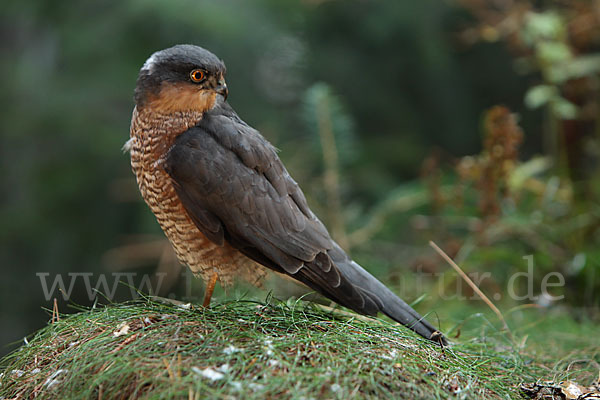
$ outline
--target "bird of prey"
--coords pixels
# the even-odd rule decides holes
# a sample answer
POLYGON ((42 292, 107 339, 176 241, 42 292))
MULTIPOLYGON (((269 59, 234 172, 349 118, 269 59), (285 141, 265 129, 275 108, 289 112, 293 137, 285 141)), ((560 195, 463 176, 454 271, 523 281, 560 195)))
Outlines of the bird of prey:
POLYGON ((142 66, 137 80, 129 140, 124 148, 130 152, 131 162, 142 196, 153 212, 173 247, 179 260, 207 282, 206 306, 209 301, 216 281, 228 286, 236 277, 251 279, 264 274, 264 267, 293 278, 341 305, 365 315, 375 315, 380 312, 401 323, 428 339, 443 343, 445 339, 431 324, 385 286, 350 258, 330 236, 326 228, 310 209, 303 193, 281 162, 274 147, 257 131, 243 121, 227 102, 228 90, 225 81, 225 65, 218 57, 203 48, 192 45, 177 45, 152 54, 142 66))

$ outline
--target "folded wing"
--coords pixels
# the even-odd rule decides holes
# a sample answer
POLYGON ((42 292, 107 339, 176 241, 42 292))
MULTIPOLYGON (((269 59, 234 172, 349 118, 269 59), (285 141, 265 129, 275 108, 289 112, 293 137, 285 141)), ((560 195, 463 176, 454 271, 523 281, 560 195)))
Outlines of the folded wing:
POLYGON ((213 242, 221 245, 226 241, 251 259, 278 272, 287 274, 342 305, 364 314, 373 315, 381 311, 429 339, 435 330, 416 312, 358 265, 352 261, 330 237, 325 227, 310 210, 302 192, 278 158, 275 148, 255 130, 243 122, 226 103, 222 103, 206 114, 200 124, 181 134, 168 152, 165 167, 186 210, 200 231, 213 242))

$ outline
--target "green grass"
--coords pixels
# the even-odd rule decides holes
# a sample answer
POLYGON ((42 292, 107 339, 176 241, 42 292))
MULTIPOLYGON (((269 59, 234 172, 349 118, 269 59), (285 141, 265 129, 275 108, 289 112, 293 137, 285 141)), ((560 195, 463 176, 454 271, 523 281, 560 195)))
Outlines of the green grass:
POLYGON ((548 375, 553 365, 538 362, 515 347, 503 334, 497 333, 478 338, 465 339, 444 349, 417 336, 403 327, 383 321, 352 317, 325 311, 311 304, 298 301, 280 302, 269 297, 266 302, 240 300, 214 305, 207 309, 195 306, 188 309, 178 305, 146 300, 86 310, 60 319, 40 331, 25 345, 1 361, 4 373, 0 380, 0 398, 77 398, 86 399, 157 398, 333 398, 346 399, 350 397, 432 399, 459 398, 520 399, 519 386, 522 382, 533 382, 548 375))

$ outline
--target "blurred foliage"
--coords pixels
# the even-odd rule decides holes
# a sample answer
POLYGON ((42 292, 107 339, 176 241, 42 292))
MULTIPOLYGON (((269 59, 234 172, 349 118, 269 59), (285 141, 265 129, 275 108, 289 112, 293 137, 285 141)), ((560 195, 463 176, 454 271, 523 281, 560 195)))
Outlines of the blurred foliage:
MULTIPOLYGON (((356 159, 357 141, 354 135, 352 119, 346 112, 339 99, 333 94, 331 89, 325 83, 318 83, 306 90, 304 109, 304 118, 309 132, 312 138, 319 139, 319 145, 316 151, 312 151, 317 157, 311 164, 316 167, 316 172, 323 170, 323 189, 326 199, 327 210, 325 223, 329 228, 331 233, 343 248, 348 248, 349 243, 345 233, 344 220, 342 210, 342 200, 343 194, 340 179, 340 171, 345 169, 356 159)), ((305 157, 305 162, 309 160, 305 157)))
MULTIPOLYGON (((231 103, 241 116, 282 150, 280 155, 305 192, 316 213, 331 226, 334 236, 354 253, 360 263, 395 283, 408 279, 406 296, 417 296, 403 268, 409 264, 438 271, 445 267, 422 250, 428 240, 435 240, 469 271, 493 271, 493 280, 484 281, 484 289, 501 289, 512 272, 525 268, 524 255, 533 254, 537 266, 566 273, 568 301, 580 305, 598 305, 598 230, 598 51, 600 40, 598 1, 529 1, 427 0, 414 2, 230 0, 210 1, 146 1, 62 2, 5 0, 0 7, 2 37, 0 67, 2 78, 0 156, 3 178, 0 208, 1 231, 0 326, 0 344, 14 341, 43 324, 46 317, 39 305, 46 305, 36 273, 102 272, 109 267, 177 268, 152 214, 140 200, 127 157, 119 150, 128 137, 133 89, 139 67, 152 52, 179 43, 194 43, 210 49, 227 63, 231 103), (508 122, 497 130, 493 126, 497 118, 508 122), (495 145, 506 150, 497 155, 495 145)), ((87 304, 86 289, 76 286, 71 299, 87 304)))
MULTIPOLYGON (((471 41, 504 42, 513 54, 516 72, 531 75, 531 85, 524 95, 524 103, 531 109, 543 108, 545 112, 543 131, 545 157, 533 157, 520 162, 517 153, 523 134, 515 116, 503 107, 494 107, 486 112, 483 122, 483 149, 480 155, 463 157, 455 162, 454 173, 443 167, 439 156, 429 163, 424 179, 429 191, 430 204, 434 214, 435 225, 421 222, 421 228, 429 231, 428 236, 439 238, 445 236, 453 253, 467 269, 475 271, 492 271, 493 280, 491 289, 500 298, 500 289, 510 284, 511 274, 517 271, 528 271, 532 262, 534 285, 538 289, 550 273, 559 272, 566 280, 564 287, 550 296, 562 296, 572 306, 584 306, 588 313, 597 319, 600 302, 598 273, 600 269, 598 248, 600 220, 597 191, 600 172, 598 166, 599 126, 600 18, 600 1, 542 2, 546 10, 529 1, 487 2, 465 0, 459 2, 477 18, 476 24, 462 32, 462 37, 471 41), (469 215, 461 221, 467 231, 458 231, 452 226, 461 220, 455 215, 469 215), (452 189, 443 196, 441 175, 452 189)), ((540 307, 553 305, 550 297, 535 293, 535 299, 540 307)), ((528 291, 529 287, 521 287, 521 293, 528 291)))
POLYGON ((544 151, 555 160, 555 169, 561 176, 578 181, 585 180, 582 185, 578 185, 575 189, 598 191, 591 176, 597 172, 595 161, 599 155, 598 144, 599 87, 598 75, 600 71, 600 4, 596 1, 580 0, 570 1, 546 0, 539 3, 521 0, 502 2, 489 2, 474 0, 458 0, 462 5, 476 17, 477 23, 462 32, 462 39, 471 44, 479 41, 504 42, 514 58, 515 72, 532 77, 525 98, 525 103, 530 109, 545 108, 543 139, 545 143, 544 151))

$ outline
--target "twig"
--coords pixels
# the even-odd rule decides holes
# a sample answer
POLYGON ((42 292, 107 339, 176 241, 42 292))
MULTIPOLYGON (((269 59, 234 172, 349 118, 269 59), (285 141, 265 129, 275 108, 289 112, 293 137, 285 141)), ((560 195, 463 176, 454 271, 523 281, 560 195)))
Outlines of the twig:
POLYGON ((52 323, 58 322, 60 321, 60 317, 58 307, 57 300, 58 299, 54 298, 53 306, 52 319, 52 323))
POLYGON ((512 341, 514 341, 512 334, 501 312, 492 302, 477 286, 448 255, 432 241, 429 241, 429 245, 443 258, 450 264, 453 268, 467 283, 479 296, 495 313, 498 317, 512 341))
POLYGON ((168 375, 171 381, 173 381, 175 380, 175 376, 171 369, 171 367, 166 359, 162 359, 163 363, 165 366, 168 373, 168 375))
POLYGON ((126 339, 122 342, 114 349, 107 353, 109 354, 113 354, 118 352, 124 348, 126 346, 132 342, 138 337, 138 333, 135 334, 126 339))

